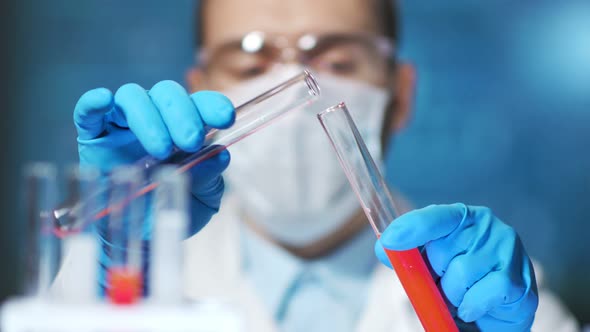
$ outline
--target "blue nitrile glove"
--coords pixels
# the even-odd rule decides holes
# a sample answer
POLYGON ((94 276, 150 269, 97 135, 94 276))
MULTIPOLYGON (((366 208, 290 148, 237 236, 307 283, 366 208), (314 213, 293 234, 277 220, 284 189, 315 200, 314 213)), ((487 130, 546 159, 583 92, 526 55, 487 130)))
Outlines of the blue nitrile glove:
MULTIPOLYGON (((121 87, 114 95, 108 89, 97 89, 86 92, 77 103, 74 113, 74 120, 78 133, 78 144, 80 164, 97 167, 105 173, 110 172, 114 167, 125 164, 131 164, 147 154, 163 159, 169 156, 175 146, 185 151, 192 152, 199 150, 203 143, 205 135, 205 126, 216 128, 226 128, 232 125, 235 118, 235 112, 231 101, 220 93, 209 91, 202 91, 189 95, 183 87, 172 81, 161 81, 148 91, 135 84, 128 84, 121 87)), ((230 157, 227 151, 223 152, 195 166, 191 171, 192 215, 191 232, 196 233, 210 220, 211 216, 217 212, 224 189, 224 184, 221 174, 229 164, 230 157)))
MULTIPOLYGON (((233 124, 235 117, 235 110, 230 100, 220 93, 209 91, 202 91, 189 95, 183 87, 172 81, 161 81, 147 91, 135 83, 121 86, 115 94, 104 88, 88 91, 79 99, 74 112, 74 120, 78 133, 78 146, 81 165, 96 167, 106 174, 119 165, 130 164, 149 154, 163 160, 170 155, 174 146, 189 153, 201 149, 205 135, 205 126, 213 128, 227 128, 233 124)), ((230 156, 226 150, 199 164, 191 169, 191 219, 190 230, 191 234, 198 232, 218 210, 224 189, 224 183, 221 174, 229 164, 230 156)), ((107 255, 102 255, 101 260, 103 268, 109 267, 109 244, 105 239, 106 226, 101 222, 97 228, 107 255)), ((104 287, 104 271, 101 271, 100 280, 104 287)), ((150 230, 144 228, 144 234, 149 238, 150 230)), ((144 258, 149 254, 145 249, 144 258)))
POLYGON ((406 213, 398 218, 388 226, 375 246, 376 253, 381 262, 392 267, 382 247, 392 250, 406 250, 422 246, 441 289, 450 303, 457 308, 457 316, 465 322, 474 322, 483 331, 529 331, 533 322, 538 303, 537 288, 532 264, 516 232, 493 215, 490 209, 483 207, 469 207, 461 203, 449 205, 433 205, 406 213))

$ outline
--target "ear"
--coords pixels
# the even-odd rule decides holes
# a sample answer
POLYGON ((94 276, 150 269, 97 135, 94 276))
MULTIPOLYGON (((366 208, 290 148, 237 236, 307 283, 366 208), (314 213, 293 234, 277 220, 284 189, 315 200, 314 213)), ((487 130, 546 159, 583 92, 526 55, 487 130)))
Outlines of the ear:
POLYGON ((395 109, 391 117, 391 121, 389 124, 390 134, 396 132, 405 127, 409 120, 411 115, 415 92, 416 74, 414 67, 408 63, 399 63, 394 74, 394 96, 396 100, 394 104, 395 109))
POLYGON ((192 67, 187 71, 185 79, 188 85, 189 91, 191 93, 205 89, 205 83, 204 74, 201 68, 197 67, 192 67))

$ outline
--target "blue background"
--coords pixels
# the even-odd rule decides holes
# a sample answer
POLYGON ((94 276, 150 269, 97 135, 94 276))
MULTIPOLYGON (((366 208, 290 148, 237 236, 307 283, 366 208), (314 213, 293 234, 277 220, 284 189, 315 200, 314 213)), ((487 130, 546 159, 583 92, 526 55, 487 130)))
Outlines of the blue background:
MULTIPOLYGON (((499 217, 519 230, 530 254, 545 266, 545 280, 564 298, 581 321, 590 322, 589 287, 590 263, 588 237, 590 230, 590 148, 590 1, 467 1, 437 2, 404 0, 402 4, 402 36, 401 57, 414 63, 418 70, 418 85, 414 116, 408 127, 394 138, 388 161, 388 179, 417 205, 459 201, 491 207, 499 217)), ((16 91, 14 110, 10 115, 9 170, 3 177, 4 204, 16 206, 19 196, 10 194, 18 187, 21 166, 29 160, 52 160, 63 166, 76 161, 75 133, 71 118, 75 102, 84 91, 101 86, 114 89, 127 82, 136 82, 147 88, 163 78, 184 82, 184 72, 193 62, 193 2, 189 0, 169 2, 151 0, 113 1, 39 1, 25 0, 18 3, 16 10, 19 19, 14 21, 15 68, 19 78, 12 84, 16 91)), ((22 226, 18 209, 3 216, 2 246, 9 254, 7 262, 17 263, 17 254, 22 226)), ((16 276, 2 274, 2 295, 14 292, 16 276)))

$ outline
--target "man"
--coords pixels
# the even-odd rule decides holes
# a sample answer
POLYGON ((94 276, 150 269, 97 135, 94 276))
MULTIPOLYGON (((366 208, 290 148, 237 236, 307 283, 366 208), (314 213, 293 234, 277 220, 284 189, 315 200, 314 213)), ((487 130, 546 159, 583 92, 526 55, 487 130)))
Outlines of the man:
POLYGON ((313 69, 324 94, 317 104, 280 121, 232 148, 232 163, 226 178, 230 193, 219 208, 225 185, 220 175, 229 164, 229 153, 224 152, 192 169, 192 233, 199 233, 187 241, 187 295, 194 298, 212 296, 227 298, 241 306, 252 331, 415 331, 421 328, 393 272, 377 264, 372 248, 381 262, 388 264, 383 249, 401 250, 422 247, 460 328, 477 327, 485 331, 526 331, 532 326, 540 294, 541 303, 534 330, 575 330, 575 325, 557 301, 538 290, 532 265, 515 231, 495 217, 489 209, 458 204, 432 206, 406 213, 394 222, 376 243, 313 114, 341 100, 347 102, 374 157, 380 161, 389 135, 403 127, 409 117, 415 78, 413 67, 394 58, 397 39, 396 20, 389 2, 356 0, 324 1, 217 0, 202 3, 198 23, 202 50, 196 64, 187 74, 191 95, 176 82, 163 81, 148 90, 130 83, 112 93, 104 88, 90 91, 81 97, 74 112, 81 163, 97 166, 107 172, 119 164, 131 163, 146 153, 165 159, 175 146, 186 151, 197 151, 202 145, 205 127, 224 128, 230 126, 234 118, 233 106, 225 96, 205 89, 223 91, 236 105, 302 68, 302 64, 313 69), (220 207, 220 213, 206 228, 201 229, 220 207))

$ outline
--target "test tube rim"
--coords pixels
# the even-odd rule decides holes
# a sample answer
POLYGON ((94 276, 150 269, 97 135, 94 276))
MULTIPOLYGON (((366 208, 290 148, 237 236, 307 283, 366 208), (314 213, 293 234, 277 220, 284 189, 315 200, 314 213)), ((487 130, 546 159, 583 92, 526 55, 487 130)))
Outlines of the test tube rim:
POLYGON ((140 168, 136 165, 131 164, 129 165, 121 165, 114 168, 109 176, 112 183, 115 184, 138 182, 142 179, 142 172, 140 168))
POLYGON ((24 169, 24 173, 25 177, 46 178, 51 178, 55 179, 57 176, 57 167, 49 162, 42 161, 33 162, 28 164, 24 169))
POLYGON ((73 181, 97 181, 100 177, 101 174, 99 169, 93 166, 89 166, 76 164, 66 166, 66 173, 68 180, 73 181))
POLYGON ((339 102, 339 103, 328 108, 324 110, 317 114, 318 118, 322 119, 323 118, 329 113, 340 110, 341 109, 346 108, 346 106, 345 102, 339 102))
POLYGON ((321 94, 321 90, 317 82, 317 81, 311 72, 307 69, 305 69, 304 71, 303 69, 304 80, 307 86, 308 86, 309 92, 312 96, 320 96, 321 94))

